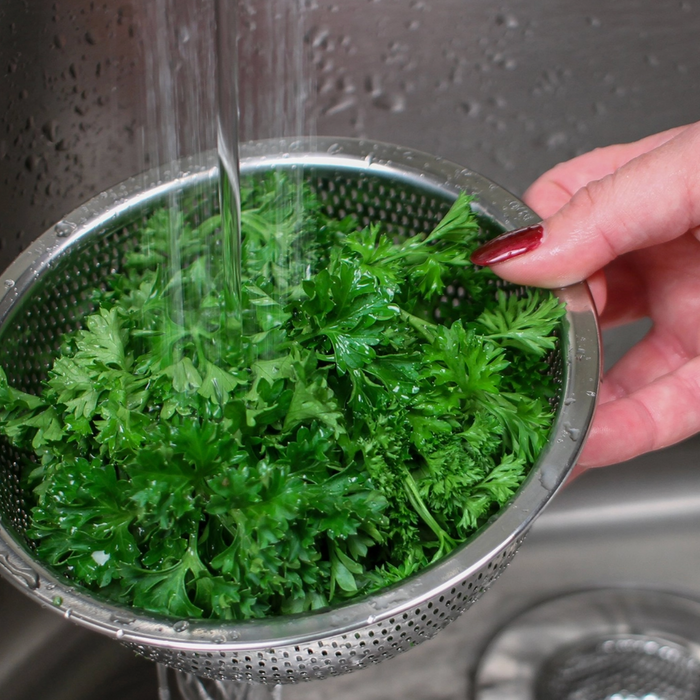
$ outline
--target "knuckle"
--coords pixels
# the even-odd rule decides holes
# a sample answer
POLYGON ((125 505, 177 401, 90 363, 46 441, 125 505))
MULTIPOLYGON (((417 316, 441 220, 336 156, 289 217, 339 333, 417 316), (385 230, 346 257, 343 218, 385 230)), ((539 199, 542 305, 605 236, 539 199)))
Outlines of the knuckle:
POLYGON ((605 209, 611 183, 611 175, 599 180, 591 181, 579 189, 574 195, 569 205, 569 213, 573 221, 585 222, 585 226, 589 231, 589 237, 594 244, 604 246, 606 255, 609 260, 617 257, 620 253, 617 237, 606 227, 606 217, 599 215, 599 209, 605 209))

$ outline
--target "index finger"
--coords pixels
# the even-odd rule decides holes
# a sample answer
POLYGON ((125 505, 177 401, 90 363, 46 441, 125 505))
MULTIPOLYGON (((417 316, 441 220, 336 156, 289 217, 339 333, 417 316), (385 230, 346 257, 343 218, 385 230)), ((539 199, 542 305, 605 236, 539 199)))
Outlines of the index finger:
POLYGON ((593 181, 598 180, 613 173, 631 160, 660 146, 686 130, 689 126, 682 126, 652 135, 632 143, 622 144, 599 148, 557 165, 537 179, 526 191, 523 196, 524 202, 543 218, 550 217, 565 205, 578 190, 593 181))
POLYGON ((696 124, 671 137, 661 145, 632 159, 614 172, 584 186, 556 213, 544 221, 541 228, 527 231, 526 247, 522 245, 521 234, 507 233, 505 239, 488 244, 474 254, 474 262, 491 265, 497 274, 514 283, 546 287, 560 287, 586 279, 622 254, 677 238, 700 224, 700 172, 697 167, 700 150, 700 124, 696 124), (498 259, 489 259, 488 251, 484 252, 488 245, 499 252, 498 259), (509 247, 516 253, 508 257, 509 247))

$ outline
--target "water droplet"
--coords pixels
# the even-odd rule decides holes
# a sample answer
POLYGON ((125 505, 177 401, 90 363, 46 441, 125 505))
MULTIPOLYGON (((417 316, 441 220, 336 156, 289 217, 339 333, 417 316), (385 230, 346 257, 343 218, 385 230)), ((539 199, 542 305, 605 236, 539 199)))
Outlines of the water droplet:
POLYGON ((406 107, 406 101, 405 96, 398 94, 390 94, 382 93, 372 98, 372 104, 376 107, 382 110, 394 113, 400 113, 405 111, 406 107))
POLYGON ((224 636, 219 635, 219 636, 214 637, 214 643, 218 644, 222 644, 226 642, 226 640, 224 636))
POLYGON ((516 16, 511 14, 505 15, 498 15, 496 18, 496 25, 503 26, 508 29, 515 29, 519 27, 519 21, 516 16))
POLYGON ((173 625, 173 629, 177 632, 182 632, 186 630, 189 626, 189 622, 184 620, 183 621, 179 621, 177 622, 173 625))
POLYGON ((5 280, 4 281, 4 286, 6 289, 10 289, 14 287, 15 285, 15 281, 11 279, 7 279, 5 280))
POLYGON ((554 149, 565 145, 568 139, 566 132, 555 132, 548 137, 546 141, 546 146, 550 149, 554 149))
POLYGON ((124 631, 120 629, 116 631, 115 636, 118 639, 122 639, 124 636, 124 631))
POLYGON ((31 590, 36 590, 39 586, 39 574, 26 564, 15 555, 10 553, 1 553, 0 560, 4 566, 13 576, 21 581, 31 590))
POLYGON ((568 405, 567 406, 572 404, 575 403, 576 399, 572 397, 567 397, 564 401, 564 405, 568 405))
POLYGON ((472 117, 477 117, 481 111, 481 107, 480 103, 472 101, 465 101, 460 104, 461 109, 468 115, 472 117))
POLYGON ((57 595, 52 598, 52 605, 59 607, 62 605, 63 601, 62 597, 57 595))
POLYGON ((228 634, 229 640, 234 641, 240 638, 240 634, 239 632, 235 630, 231 630, 228 634))
POLYGON ((99 566, 104 566, 109 560, 111 555, 101 550, 92 552, 91 557, 99 566))
POLYGON ((75 231, 77 227, 74 223, 66 221, 59 221, 54 227, 54 231, 58 237, 66 237, 75 231))
POLYGON ((597 395, 595 391, 590 391, 590 390, 586 392, 586 395, 590 397, 594 397, 597 395))
POLYGON ((130 625, 135 622, 135 618, 131 617, 122 617, 114 615, 111 616, 111 621, 118 625, 123 625, 125 626, 130 625))
POLYGON ((572 441, 576 441, 580 438, 581 430, 577 428, 572 427, 566 423, 564 427, 567 434, 572 441))
POLYGON ((367 624, 373 624, 376 620, 376 616, 370 615, 367 619, 367 624))
POLYGON ((69 607, 64 613, 64 618, 69 619, 72 617, 72 611, 69 607))
POLYGON ((544 468, 539 477, 540 482, 543 488, 548 491, 551 491, 555 489, 558 483, 558 477, 557 470, 551 467, 549 468, 544 468))
POLYGON ((35 155, 31 155, 26 158, 25 163, 25 167, 29 173, 36 171, 41 161, 40 157, 35 155))
POLYGON ((332 116, 343 112, 354 107, 357 103, 355 96, 349 95, 333 102, 327 107, 322 110, 323 115, 328 116, 332 116))
POLYGON ((42 132, 49 141, 53 143, 58 140, 58 135, 59 125, 56 120, 50 120, 43 124, 42 128, 42 132))

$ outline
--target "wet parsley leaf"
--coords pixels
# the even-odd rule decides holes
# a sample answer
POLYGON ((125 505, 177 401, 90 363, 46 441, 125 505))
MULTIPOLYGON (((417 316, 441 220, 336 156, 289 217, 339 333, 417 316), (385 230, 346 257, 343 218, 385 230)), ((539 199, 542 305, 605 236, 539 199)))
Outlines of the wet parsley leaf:
POLYGON ((243 314, 237 319, 229 313, 218 241, 220 220, 193 203, 191 216, 162 209, 151 215, 107 290, 96 293, 96 310, 85 318, 83 328, 65 339, 39 397, 13 389, 0 369, 0 433, 37 463, 26 477, 35 497, 29 533, 41 557, 59 573, 120 603, 176 618, 246 619, 316 610, 402 581, 467 539, 515 494, 547 439, 556 387, 546 370, 546 356, 554 350, 563 309, 551 293, 533 290, 511 295, 495 290, 491 273, 471 267, 468 255, 483 237, 467 196, 463 194, 431 233, 392 239, 378 223, 362 229, 353 218, 329 219, 312 189, 274 173, 243 182, 243 314), (170 270, 169 253, 176 242, 182 268, 170 270))

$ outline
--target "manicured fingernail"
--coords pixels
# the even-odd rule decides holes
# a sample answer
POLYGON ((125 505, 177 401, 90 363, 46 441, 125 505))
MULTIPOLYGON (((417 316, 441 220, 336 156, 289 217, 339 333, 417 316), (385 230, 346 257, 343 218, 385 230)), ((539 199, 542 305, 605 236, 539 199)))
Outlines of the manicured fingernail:
POLYGON ((471 256, 471 262, 479 266, 488 266, 514 258, 535 249, 540 245, 543 235, 543 227, 539 224, 504 233, 478 248, 471 256))

